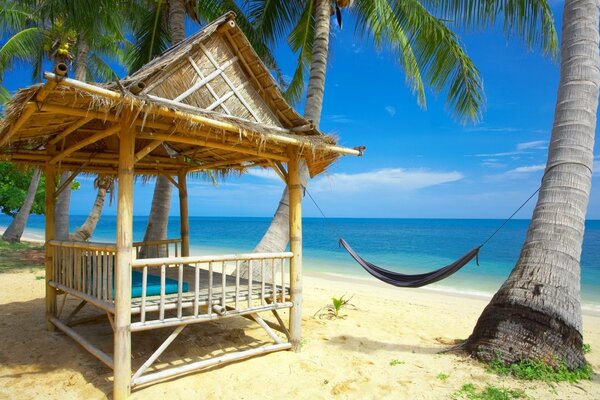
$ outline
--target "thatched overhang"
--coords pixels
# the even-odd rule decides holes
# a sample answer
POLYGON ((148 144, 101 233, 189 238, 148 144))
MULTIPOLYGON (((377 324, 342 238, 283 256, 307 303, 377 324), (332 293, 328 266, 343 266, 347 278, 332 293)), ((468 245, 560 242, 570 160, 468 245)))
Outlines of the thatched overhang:
POLYGON ((61 170, 110 174, 117 174, 119 153, 119 121, 124 109, 135 115, 133 126, 135 133, 135 173, 141 175, 175 175, 182 172, 211 170, 223 173, 234 171, 242 172, 251 167, 276 167, 289 159, 289 146, 297 146, 313 177, 322 172, 341 154, 361 155, 361 150, 337 147, 335 138, 324 134, 294 111, 282 97, 268 69, 260 60, 233 20, 234 14, 226 14, 123 80, 103 85, 81 82, 64 76, 65 68, 45 74, 46 83, 19 90, 6 107, 6 117, 0 124, 0 159, 14 162, 41 165, 48 163, 55 164, 61 170))

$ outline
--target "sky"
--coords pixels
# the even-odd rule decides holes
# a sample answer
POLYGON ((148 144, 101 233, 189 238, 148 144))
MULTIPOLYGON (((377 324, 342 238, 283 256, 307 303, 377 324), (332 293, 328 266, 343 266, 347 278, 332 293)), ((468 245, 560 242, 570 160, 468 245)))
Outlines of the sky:
MULTIPOLYGON (((461 125, 444 104, 446 95, 427 92, 427 109, 418 106, 416 98, 405 84, 405 75, 391 54, 373 48, 368 39, 355 36, 352 17, 345 15, 343 31, 332 22, 333 31, 320 129, 338 136, 341 145, 351 147, 362 145, 368 148, 362 157, 344 156, 323 174, 308 182, 308 190, 327 217, 430 218, 507 218, 538 188, 544 170, 559 78, 558 62, 544 57, 538 49, 528 50, 519 39, 507 39, 500 30, 461 34, 464 46, 478 68, 483 79, 486 98, 486 108, 478 124, 461 125)), ((191 178, 188 182, 190 216, 245 216, 268 217, 273 215, 284 185, 272 170, 253 170, 243 177, 231 177, 214 185, 209 181, 191 178)), ((94 200, 93 178, 80 179, 81 189, 72 194, 71 214, 88 214, 94 200)), ((600 219, 600 147, 596 144, 592 190, 587 219, 600 219)), ((138 181, 135 188, 134 215, 148 215, 154 184, 138 181)), ((276 59, 285 74, 292 76, 296 57, 282 44, 275 51, 276 59)), ((4 84, 11 90, 31 84, 26 67, 5 76, 4 84)), ((320 213, 307 197, 304 202, 304 216, 319 217, 320 213)), ((530 218, 535 202, 535 198, 516 217, 530 218)), ((562 3, 555 2, 553 8, 559 33, 562 3)), ((178 215, 178 198, 174 189, 172 201, 172 215, 178 215)), ((116 214, 115 204, 104 210, 108 214, 116 214)), ((188 31, 192 32, 199 27, 190 25, 188 31)), ((302 103, 295 106, 302 113, 302 103)))

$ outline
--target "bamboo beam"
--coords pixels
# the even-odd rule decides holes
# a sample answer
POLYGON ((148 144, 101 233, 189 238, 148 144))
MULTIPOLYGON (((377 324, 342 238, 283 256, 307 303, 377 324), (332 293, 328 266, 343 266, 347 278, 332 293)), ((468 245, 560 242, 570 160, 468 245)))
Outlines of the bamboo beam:
POLYGON ((233 58, 229 60, 221 66, 215 66, 216 70, 211 73, 207 76, 196 83, 191 87, 183 93, 175 98, 174 101, 179 102, 184 99, 188 97, 195 92, 214 79, 219 76, 223 74, 224 70, 230 66, 237 61, 237 57, 233 57, 233 58))
POLYGON ((115 125, 105 130, 96 133, 89 137, 74 144, 70 147, 61 151, 52 158, 48 161, 52 164, 57 163, 76 151, 105 138, 114 134, 118 132, 120 128, 119 125, 115 125))
MULTIPOLYGON (((54 255, 53 248, 47 244, 54 239, 55 233, 55 203, 54 190, 56 183, 56 170, 55 165, 46 162, 45 171, 46 184, 45 189, 45 239, 46 243, 45 250, 45 278, 46 284, 45 288, 46 306, 46 329, 50 331, 54 331, 55 327, 49 319, 56 316, 57 302, 56 303, 57 290, 49 284, 54 280, 54 255)), ((51 156, 54 149, 52 145, 48 150, 51 156)))
MULTIPOLYGON (((188 61, 189 61, 193 68, 201 79, 204 79, 205 77, 201 70, 194 60, 190 57, 188 57, 188 61)), ((206 83, 206 87, 211 95, 217 100, 219 97, 210 84, 211 83, 206 83)), ((222 107, 226 114, 231 115, 233 115, 232 114, 228 108, 223 104, 222 107)))
POLYGON ((280 343, 282 344, 277 344, 265 346, 243 351, 227 354, 220 356, 183 365, 177 367, 173 367, 139 377, 133 381, 133 385, 137 386, 148 383, 153 381, 165 379, 171 377, 188 373, 200 369, 216 365, 220 365, 225 363, 247 358, 258 355, 280 350, 284 350, 290 348, 290 343, 280 343))
POLYGON ((133 187, 134 178, 135 134, 131 128, 132 117, 129 110, 125 108, 121 117, 119 139, 119 158, 117 222, 115 288, 114 370, 114 384, 113 399, 118 400, 127 399, 130 393, 131 377, 131 283, 132 241, 133 187))
POLYGON ((93 345, 86 339, 74 330, 61 322, 61 321, 54 317, 53 316, 50 320, 53 325, 54 325, 74 340, 86 350, 101 361, 110 368, 114 370, 112 358, 102 351, 93 345))
POLYGON ((253 161, 258 159, 258 157, 251 157, 245 156, 247 157, 236 158, 227 160, 223 160, 210 163, 207 163, 188 169, 188 172, 194 172, 213 169, 221 167, 221 168, 226 167, 231 165, 235 165, 245 161, 253 161))
MULTIPOLYGON (((157 106, 145 103, 138 99, 129 97, 125 98, 119 93, 96 86, 75 80, 67 78, 61 80, 61 84, 88 92, 99 96, 137 106, 141 109, 141 115, 145 111, 153 112, 164 117, 183 120, 233 132, 246 136, 249 134, 239 127, 228 122, 219 121, 203 116, 170 109, 164 106, 157 106)), ((359 156, 362 155, 362 151, 358 149, 352 149, 334 145, 326 144, 319 144, 316 146, 308 140, 303 140, 295 135, 288 129, 271 126, 267 126, 270 131, 277 131, 289 136, 273 133, 260 133, 264 138, 278 143, 301 146, 316 147, 323 150, 338 154, 342 154, 359 156)), ((47 72, 43 75, 49 80, 56 79, 56 75, 47 72)), ((85 116, 87 112, 79 110, 81 113, 73 113, 70 115, 77 115, 85 116)), ((164 99, 159 100, 166 103, 173 102, 164 99)), ((196 109, 199 113, 203 110, 196 109)), ((174 104, 178 107, 182 104, 174 104)))
POLYGON ((248 149, 231 144, 225 144, 200 138, 184 137, 180 137, 172 135, 162 134, 138 134, 136 138, 143 139, 154 139, 176 143, 181 143, 199 146, 202 146, 232 151, 233 152, 252 155, 274 160, 287 162, 288 158, 287 155, 282 155, 248 148, 248 149))
POLYGON ((181 242, 181 256, 186 257, 190 256, 189 239, 189 218, 188 197, 187 186, 186 171, 180 171, 178 175, 179 202, 180 204, 180 220, 181 242))
MULTIPOLYGON (((239 100, 255 119, 259 124, 262 120, 251 106, 237 90, 233 83, 226 74, 222 74, 222 78, 234 93, 239 100)), ((221 69, 218 64, 218 63, 207 48, 205 47, 203 43, 199 43, 199 47, 216 69, 221 69)), ((233 58, 237 60, 237 56, 233 58)))
POLYGON ((63 131, 55 136, 55 137, 48 142, 48 145, 52 145, 57 143, 61 141, 61 140, 81 127, 92 120, 93 118, 89 117, 85 117, 78 120, 73 123, 63 131))
POLYGON ((290 251, 294 254, 290 261, 290 293, 293 306, 290 311, 289 320, 290 341, 292 345, 292 350, 298 353, 301 349, 300 343, 301 341, 302 293, 302 214, 301 205, 303 190, 301 183, 298 149, 293 147, 289 147, 288 152, 290 159, 288 165, 289 213, 289 233, 290 251))
POLYGON ((181 257, 159 258, 153 258, 133 260, 132 263, 132 268, 138 268, 146 266, 176 265, 179 264, 191 264, 228 261, 246 261, 266 259, 287 258, 293 258, 293 252, 277 252, 275 253, 243 253, 237 254, 215 255, 199 256, 181 257))
POLYGON ((76 177, 81 171, 88 163, 89 162, 84 162, 77 170, 71 173, 71 174, 55 192, 54 196, 57 198, 60 194, 61 192, 65 190, 66 187, 70 186, 73 181, 76 177))
POLYGON ((134 158, 136 163, 142 159, 159 146, 162 142, 163 141, 158 140, 154 140, 139 151, 136 153, 134 158))
MULTIPOLYGON (((42 103, 50 93, 58 84, 67 71, 67 65, 60 63, 55 66, 55 79, 47 81, 37 92, 34 100, 39 103, 42 103)), ((24 108, 20 116, 2 138, 0 138, 0 147, 4 146, 10 139, 29 119, 37 109, 37 104, 27 103, 24 108)))
POLYGON ((165 174, 160 174, 169 180, 172 185, 179 189, 179 184, 170 174, 164 173, 165 174))

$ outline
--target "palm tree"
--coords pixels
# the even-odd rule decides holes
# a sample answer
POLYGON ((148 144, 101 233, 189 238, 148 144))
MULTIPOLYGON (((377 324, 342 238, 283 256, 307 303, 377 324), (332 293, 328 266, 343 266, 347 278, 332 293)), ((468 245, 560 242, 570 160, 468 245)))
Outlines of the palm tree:
POLYGON ((520 256, 511 274, 482 313, 473 332, 464 346, 470 353, 484 360, 498 358, 507 364, 526 359, 545 362, 551 364, 565 363, 571 369, 586 365, 582 347, 582 324, 580 300, 580 258, 585 225, 585 219, 591 185, 594 140, 600 80, 599 35, 599 4, 597 0, 566 0, 564 6, 560 68, 560 79, 546 168, 539 196, 520 256))
POLYGON ((9 242, 19 242, 24 231, 28 218, 30 214, 37 194, 41 176, 41 171, 39 168, 35 168, 32 175, 25 199, 21 207, 3 234, 2 239, 9 242))
MULTIPOLYGON (((16 62, 25 62, 33 65, 32 81, 40 81, 44 62, 50 60, 55 64, 62 62, 69 62, 74 59, 73 48, 77 54, 75 74, 76 79, 84 80, 89 75, 101 80, 112 78, 114 74, 102 57, 107 56, 114 58, 119 55, 119 48, 115 45, 121 37, 118 29, 120 22, 117 14, 113 13, 113 7, 119 0, 86 0, 67 4, 61 0, 25 0, 20 2, 8 1, 1 1, 2 10, 0 24, 2 28, 2 36, 10 36, 0 50, 0 83, 3 73, 12 68, 16 62)), ((67 188, 61 192, 56 201, 56 239, 67 239, 69 231, 69 209, 71 189, 67 188)), ((66 172, 60 176, 60 186, 66 181, 70 174, 66 172)))
POLYGON ((93 233, 96 227, 101 215, 105 201, 106 195, 108 192, 112 195, 114 183, 114 177, 103 175, 99 175, 94 181, 94 186, 97 190, 96 198, 93 206, 88 216, 83 224, 78 228, 75 231, 70 237, 71 240, 80 241, 85 241, 89 239, 93 233))
MULTIPOLYGON (((481 114, 484 101, 482 84, 477 69, 462 48, 459 39, 449 26, 469 30, 475 30, 494 25, 498 19, 504 18, 503 28, 506 34, 519 36, 530 46, 540 46, 547 54, 554 54, 557 44, 552 15, 546 1, 500 2, 491 7, 488 1, 474 0, 451 1, 407 0, 361 0, 351 1, 329 0, 268 2, 256 0, 250 2, 250 18, 259 25, 255 28, 266 36, 265 40, 278 38, 291 29, 287 38, 292 49, 298 53, 298 67, 287 90, 288 98, 298 99, 303 91, 305 71, 310 66, 305 112, 305 118, 313 120, 318 127, 322 107, 330 33, 330 11, 333 6, 343 8, 354 14, 357 31, 364 37, 370 37, 376 46, 384 48, 396 55, 406 74, 407 84, 416 95, 419 103, 424 106, 426 101, 424 88, 426 84, 436 93, 446 91, 446 105, 461 122, 476 121, 481 114)), ((283 251, 288 243, 288 192, 285 188, 275 215, 267 231, 255 249, 256 252, 283 251)), ((302 185, 306 186, 308 175, 306 168, 302 168, 302 185)))

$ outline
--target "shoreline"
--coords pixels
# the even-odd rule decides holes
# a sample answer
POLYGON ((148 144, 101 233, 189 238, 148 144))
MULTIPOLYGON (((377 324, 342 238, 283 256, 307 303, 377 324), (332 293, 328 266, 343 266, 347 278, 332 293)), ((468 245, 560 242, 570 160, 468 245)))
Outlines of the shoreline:
MULTIPOLYGON (((314 263, 318 260, 313 258, 310 264, 305 264, 304 271, 305 276, 328 280, 332 280, 354 284, 365 285, 382 289, 390 289, 400 291, 410 291, 422 293, 437 293, 452 297, 481 300, 488 302, 493 296, 495 292, 489 292, 482 290, 466 290, 462 287, 452 287, 436 285, 418 288, 397 288, 379 281, 370 276, 361 276, 357 274, 344 274, 336 272, 323 272, 314 267, 314 263)), ((43 233, 26 229, 21 241, 39 244, 43 244, 44 240, 43 233)), ((591 303, 581 301, 582 314, 593 316, 600 316, 600 303, 591 303)), ((208 251, 224 252, 227 253, 233 249, 227 249, 215 247, 191 246, 191 250, 195 250, 201 253, 208 251)), ((3 233, 7 226, 0 226, 0 235, 3 233)), ((319 261, 328 261, 324 259, 319 261)))

